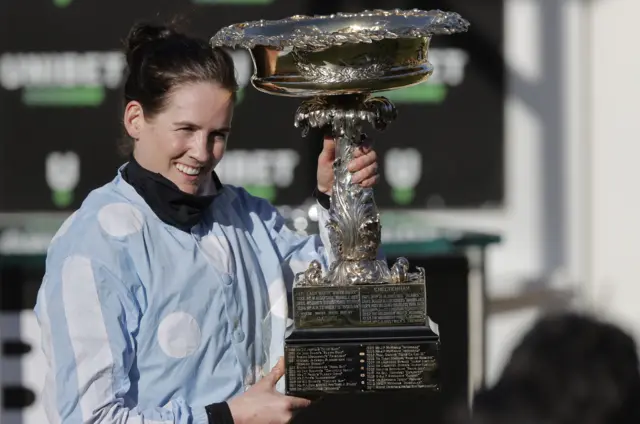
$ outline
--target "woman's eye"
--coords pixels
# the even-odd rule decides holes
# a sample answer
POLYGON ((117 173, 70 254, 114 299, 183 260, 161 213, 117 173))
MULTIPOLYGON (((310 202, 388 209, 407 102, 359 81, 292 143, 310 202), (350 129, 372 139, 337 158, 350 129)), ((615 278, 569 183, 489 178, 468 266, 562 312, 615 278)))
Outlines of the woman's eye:
POLYGON ((218 132, 217 133, 213 133, 210 135, 211 139, 218 141, 222 141, 226 140, 227 136, 227 134, 218 132))

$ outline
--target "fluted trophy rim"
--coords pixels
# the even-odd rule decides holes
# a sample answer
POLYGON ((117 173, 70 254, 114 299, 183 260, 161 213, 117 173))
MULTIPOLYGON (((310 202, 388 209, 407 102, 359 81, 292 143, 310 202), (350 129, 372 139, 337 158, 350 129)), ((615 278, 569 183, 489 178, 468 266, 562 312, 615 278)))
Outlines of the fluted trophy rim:
POLYGON ((222 28, 210 38, 210 44, 214 47, 241 48, 252 49, 256 47, 264 47, 280 49, 292 48, 317 50, 350 43, 367 43, 388 39, 427 37, 434 35, 448 35, 467 31, 470 23, 455 12, 443 11, 438 9, 430 10, 413 9, 407 10, 398 9, 388 10, 375 9, 354 13, 341 12, 328 15, 297 15, 277 20, 257 20, 233 24, 222 28))

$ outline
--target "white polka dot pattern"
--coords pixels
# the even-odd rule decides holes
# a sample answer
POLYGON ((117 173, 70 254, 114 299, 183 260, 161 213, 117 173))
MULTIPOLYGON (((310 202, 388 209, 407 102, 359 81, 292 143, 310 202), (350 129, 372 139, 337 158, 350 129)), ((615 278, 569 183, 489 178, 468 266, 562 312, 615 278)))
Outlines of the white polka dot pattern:
POLYGON ((168 356, 174 358, 184 358, 192 354, 198 349, 201 341, 201 333, 200 328, 194 317, 187 313, 183 312, 175 312, 166 316, 161 322, 158 328, 157 336, 158 342, 163 352, 168 356))
POLYGON ((144 222, 144 217, 142 213, 132 205, 127 203, 115 203, 104 206, 98 213, 98 220, 101 227, 106 233, 113 237, 124 237, 138 232, 142 229, 144 222))

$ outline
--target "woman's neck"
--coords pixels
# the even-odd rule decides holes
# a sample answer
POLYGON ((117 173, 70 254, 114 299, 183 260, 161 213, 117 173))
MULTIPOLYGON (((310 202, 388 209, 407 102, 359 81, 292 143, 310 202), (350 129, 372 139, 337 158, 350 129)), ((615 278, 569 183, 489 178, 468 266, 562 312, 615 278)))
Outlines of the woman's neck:
MULTIPOLYGON (((214 178, 212 173, 210 173, 208 178, 201 184, 193 195, 198 196, 213 196, 218 192, 214 178)), ((162 175, 161 173, 154 171, 150 165, 134 151, 131 155, 134 160, 140 167, 149 172, 157 174, 162 175)), ((177 184, 175 188, 178 188, 177 184)), ((170 180, 167 178, 168 182, 170 180)))
MULTIPOLYGON (((146 169, 132 156, 130 161, 121 173, 123 177, 139 194, 162 221, 168 224, 187 232, 202 219, 202 216, 216 197, 212 194, 203 195, 199 194, 193 195, 182 191, 172 182, 160 174, 146 169)), ((216 175, 212 172, 208 182, 203 188, 203 192, 215 193, 220 191, 221 185, 216 175)))

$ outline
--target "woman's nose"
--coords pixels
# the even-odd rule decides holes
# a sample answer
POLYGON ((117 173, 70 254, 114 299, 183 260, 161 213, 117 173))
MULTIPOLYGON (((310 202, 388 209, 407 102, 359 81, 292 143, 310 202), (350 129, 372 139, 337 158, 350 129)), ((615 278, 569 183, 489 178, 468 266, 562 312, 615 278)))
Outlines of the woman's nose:
POLYGON ((202 163, 208 162, 210 157, 210 153, 208 147, 208 140, 206 136, 202 136, 198 135, 192 144, 190 155, 192 158, 202 163))

